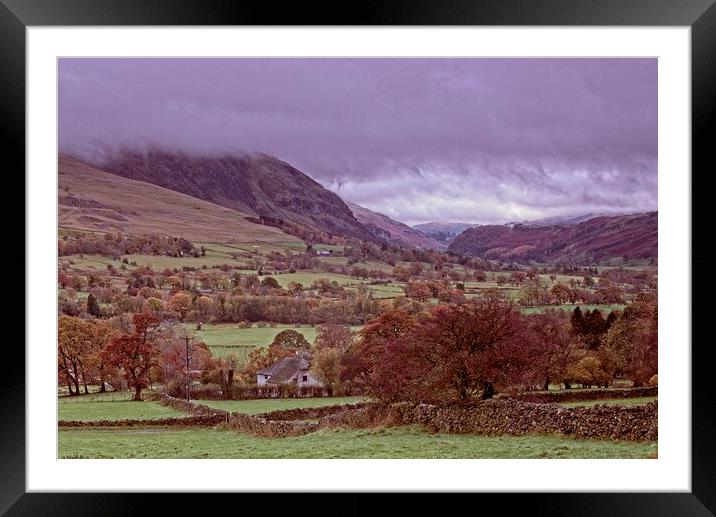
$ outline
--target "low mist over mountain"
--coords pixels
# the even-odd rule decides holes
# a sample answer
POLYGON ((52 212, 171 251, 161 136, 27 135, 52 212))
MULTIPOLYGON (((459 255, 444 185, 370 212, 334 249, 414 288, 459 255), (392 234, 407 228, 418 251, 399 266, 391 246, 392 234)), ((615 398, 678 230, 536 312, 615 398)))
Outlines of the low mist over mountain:
POLYGON ((567 216, 558 216, 550 217, 534 220, 529 220, 518 222, 512 222, 507 224, 511 226, 518 225, 540 227, 558 225, 572 225, 587 221, 594 218, 604 216, 615 215, 617 214, 593 213, 585 214, 567 216))
POLYGON ((360 222, 377 237, 396 245, 415 248, 444 250, 447 246, 445 243, 435 239, 403 223, 396 221, 381 213, 375 212, 356 204, 348 202, 348 205, 356 219, 360 222))
POLYGON ((257 153, 240 155, 202 156, 159 150, 152 150, 147 152, 122 151, 114 154, 110 160, 103 165, 103 169, 113 174, 162 186, 215 204, 272 220, 295 223, 330 234, 376 242, 380 240, 358 222, 349 208, 340 197, 292 166, 272 156, 257 153))
POLYGON ((655 263, 658 255, 657 233, 658 213, 654 211, 640 214, 596 217, 580 223, 547 226, 517 225, 488 225, 464 230, 450 245, 446 251, 460 255, 517 262, 541 262, 591 264, 630 261, 655 263))
POLYGON ((430 237, 446 245, 450 243, 458 235, 465 229, 475 227, 480 225, 470 223, 450 222, 429 222, 431 223, 426 223, 414 225, 411 227, 430 237))

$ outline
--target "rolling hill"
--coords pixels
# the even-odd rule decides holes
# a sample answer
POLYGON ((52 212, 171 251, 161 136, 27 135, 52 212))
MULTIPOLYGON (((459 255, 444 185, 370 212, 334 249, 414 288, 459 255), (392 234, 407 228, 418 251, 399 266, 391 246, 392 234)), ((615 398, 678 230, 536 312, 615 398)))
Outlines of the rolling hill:
POLYGON ((273 227, 257 224, 246 219, 247 213, 230 209, 161 187, 107 173, 65 154, 60 154, 58 159, 59 185, 59 228, 98 231, 118 231, 137 234, 149 233, 170 235, 194 241, 229 242, 290 242, 299 240, 273 227))
POLYGON ((277 221, 287 221, 330 234, 376 242, 381 241, 357 221, 350 209, 340 197, 292 166, 272 156, 256 153, 241 155, 211 156, 194 156, 179 152, 156 150, 137 152, 126 150, 115 154, 101 168, 116 175, 157 185, 253 216, 258 216, 277 221))
POLYGON ((369 230, 377 237, 396 245, 415 248, 443 250, 448 246, 446 244, 430 237, 421 232, 402 223, 394 220, 383 214, 375 212, 354 203, 347 202, 347 203, 353 214, 360 223, 369 230))
POLYGON ((632 261, 645 262, 655 262, 658 255, 658 212, 647 212, 638 214, 596 217, 577 224, 544 226, 514 225, 488 225, 464 230, 449 246, 447 251, 455 254, 506 261, 523 262, 541 262, 583 264, 601 264, 632 261))

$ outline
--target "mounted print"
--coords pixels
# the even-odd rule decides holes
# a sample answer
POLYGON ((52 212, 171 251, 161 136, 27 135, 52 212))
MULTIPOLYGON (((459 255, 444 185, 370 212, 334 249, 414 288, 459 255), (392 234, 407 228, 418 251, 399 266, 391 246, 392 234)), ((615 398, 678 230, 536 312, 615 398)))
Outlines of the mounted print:
POLYGON ((57 385, 59 458, 658 458, 658 391, 657 58, 59 58, 58 63, 58 300, 57 385))

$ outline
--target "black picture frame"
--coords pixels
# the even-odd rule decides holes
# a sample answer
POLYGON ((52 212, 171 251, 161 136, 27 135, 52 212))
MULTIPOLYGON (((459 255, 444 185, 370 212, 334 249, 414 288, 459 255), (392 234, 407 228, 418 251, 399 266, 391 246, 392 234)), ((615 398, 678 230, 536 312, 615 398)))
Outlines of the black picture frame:
MULTIPOLYGON (((460 25, 687 26, 691 28, 692 132, 692 170, 702 170, 699 176, 692 173, 692 183, 699 182, 699 188, 692 188, 692 269, 703 272, 707 278, 716 265, 716 257, 705 240, 693 237, 709 235, 707 202, 699 203, 697 197, 710 195, 703 183, 714 162, 715 147, 709 138, 716 123, 716 0, 441 0, 389 0, 346 4, 334 1, 288 2, 279 6, 269 1, 191 0, 0 0, 0 108, 4 137, 6 172, 25 170, 25 29, 30 26, 137 25, 460 25)), ((692 339, 692 492, 683 493, 480 494, 480 504, 544 515, 713 515, 716 510, 716 479, 714 466, 716 443, 710 408, 714 407, 710 389, 710 338, 697 341, 695 332, 692 339)), ((12 515, 126 515, 146 513, 155 497, 139 494, 91 494, 25 493, 25 357, 19 346, 5 353, 17 355, 6 360, 4 387, 0 391, 3 435, 0 445, 0 511, 12 515)), ((343 502, 341 514, 374 512, 375 504, 371 497, 352 495, 349 502, 343 502)), ((706 321, 715 304, 713 298, 697 300, 700 292, 692 291, 692 322, 706 321)), ((30 274, 16 252, 14 260, 3 254, 2 265, 30 274)), ((186 497, 176 494, 171 497, 175 504, 186 505, 186 497)), ((242 495, 242 506, 258 501, 255 496, 242 495)), ((225 495, 207 494, 217 506, 225 495)), ((17 242, 24 242, 24 231, 17 225, 17 242)), ((413 494, 413 502, 422 505, 423 495, 413 494)), ((16 189, 24 191, 24 181, 18 181, 16 189)), ((272 505, 283 501, 272 494, 272 505)), ((682 281, 692 282, 686 274, 682 281)))

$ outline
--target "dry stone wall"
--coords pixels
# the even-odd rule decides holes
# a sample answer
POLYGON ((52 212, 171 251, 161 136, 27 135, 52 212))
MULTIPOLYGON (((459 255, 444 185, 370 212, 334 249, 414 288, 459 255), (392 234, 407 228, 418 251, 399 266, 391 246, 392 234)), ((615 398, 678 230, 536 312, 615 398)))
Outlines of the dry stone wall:
POLYGON ((259 436, 273 437, 292 436, 310 433, 323 428, 343 427, 358 428, 382 426, 421 425, 436 432, 453 433, 470 433, 493 436, 503 435, 554 434, 583 439, 601 439, 639 441, 655 441, 658 437, 658 406, 656 401, 641 406, 601 405, 567 408, 552 404, 536 403, 505 399, 438 405, 418 403, 404 403, 388 404, 370 403, 284 410, 254 415, 218 410, 196 403, 165 396, 159 399, 167 405, 199 417, 206 417, 208 422, 218 423, 224 420, 229 428, 259 436))

